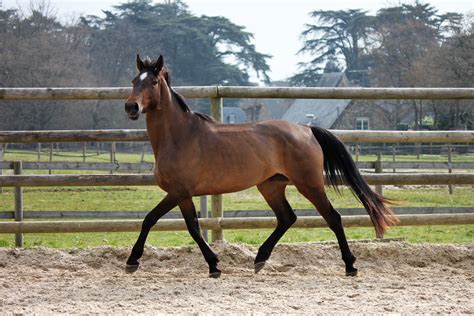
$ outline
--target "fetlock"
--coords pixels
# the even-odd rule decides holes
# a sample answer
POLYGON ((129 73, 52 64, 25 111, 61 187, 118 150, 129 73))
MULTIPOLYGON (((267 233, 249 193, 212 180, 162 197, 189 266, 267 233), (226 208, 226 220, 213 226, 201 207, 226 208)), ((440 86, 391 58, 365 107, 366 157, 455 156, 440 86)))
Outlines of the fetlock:
POLYGON ((143 253, 143 250, 140 250, 132 249, 132 251, 126 263, 128 264, 126 265, 137 265, 139 264, 138 260, 142 257, 143 253))
POLYGON ((269 259, 270 255, 271 254, 269 254, 262 252, 259 251, 255 259, 254 263, 257 264, 255 263, 265 262, 269 259))
POLYGON ((351 257, 344 260, 346 267, 346 275, 349 276, 356 276, 358 271, 353 265, 355 263, 356 259, 356 257, 352 255, 351 256, 351 257))

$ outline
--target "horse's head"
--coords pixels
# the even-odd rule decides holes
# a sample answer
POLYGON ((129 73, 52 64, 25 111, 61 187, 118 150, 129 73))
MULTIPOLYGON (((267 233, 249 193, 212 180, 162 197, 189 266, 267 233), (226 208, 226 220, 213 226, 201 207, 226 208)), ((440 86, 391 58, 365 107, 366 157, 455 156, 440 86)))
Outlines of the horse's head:
POLYGON ((133 89, 125 104, 125 109, 130 119, 137 120, 141 112, 142 113, 146 113, 158 107, 159 107, 160 93, 159 89, 157 89, 162 79, 160 76, 160 72, 163 67, 163 57, 161 56, 156 60, 147 59, 143 61, 137 53, 136 64, 139 73, 132 81, 133 85, 133 89))

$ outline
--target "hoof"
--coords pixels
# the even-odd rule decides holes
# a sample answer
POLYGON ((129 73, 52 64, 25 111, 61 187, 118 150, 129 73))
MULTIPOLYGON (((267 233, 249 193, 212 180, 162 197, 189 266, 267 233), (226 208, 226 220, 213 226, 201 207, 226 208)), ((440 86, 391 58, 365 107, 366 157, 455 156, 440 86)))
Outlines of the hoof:
POLYGON ((257 273, 261 270, 262 270, 266 263, 265 261, 261 261, 263 262, 259 262, 255 263, 254 269, 255 267, 255 273, 257 273))
POLYGON ((358 270, 356 269, 352 271, 346 271, 346 276, 350 276, 353 277, 357 276, 358 270))
POLYGON ((217 271, 215 272, 209 273, 209 277, 212 278, 217 279, 218 277, 219 279, 221 275, 221 271, 217 271))
POLYGON ((125 271, 128 273, 133 273, 138 270, 139 266, 139 264, 127 264, 125 268, 125 271))

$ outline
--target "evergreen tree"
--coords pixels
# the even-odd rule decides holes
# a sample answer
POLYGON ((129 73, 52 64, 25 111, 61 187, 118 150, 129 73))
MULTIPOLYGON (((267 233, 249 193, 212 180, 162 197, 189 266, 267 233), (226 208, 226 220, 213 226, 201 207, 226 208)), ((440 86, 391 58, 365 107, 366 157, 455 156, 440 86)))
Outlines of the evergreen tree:
POLYGON ((104 18, 90 16, 82 19, 82 25, 91 29, 90 53, 97 66, 97 75, 103 74, 112 85, 124 84, 134 72, 132 60, 137 52, 151 57, 163 54, 172 69, 173 81, 178 84, 206 85, 213 84, 249 85, 249 76, 253 70, 267 82, 269 67, 266 62, 270 56, 257 52, 252 42, 253 35, 224 17, 194 16, 182 1, 171 1, 155 4, 148 0, 142 0, 125 3, 115 7, 115 12, 106 11, 104 18))

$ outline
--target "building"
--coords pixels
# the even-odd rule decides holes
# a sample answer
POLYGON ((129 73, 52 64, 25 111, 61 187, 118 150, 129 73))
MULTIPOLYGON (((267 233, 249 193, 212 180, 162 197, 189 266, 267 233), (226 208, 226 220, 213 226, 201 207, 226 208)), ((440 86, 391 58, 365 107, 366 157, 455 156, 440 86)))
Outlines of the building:
POLYGON ((246 114, 241 108, 237 107, 223 107, 223 122, 227 124, 237 124, 247 122, 247 119, 246 114))
MULTIPOLYGON (((390 112, 384 109, 382 102, 378 102, 363 100, 337 99, 298 99, 291 106, 284 114, 282 119, 301 124, 308 125, 313 125, 330 129, 354 129, 365 130, 372 129, 377 130, 392 129, 390 112)), ((324 73, 316 87, 333 88, 342 88, 352 86, 344 73, 324 73)))

